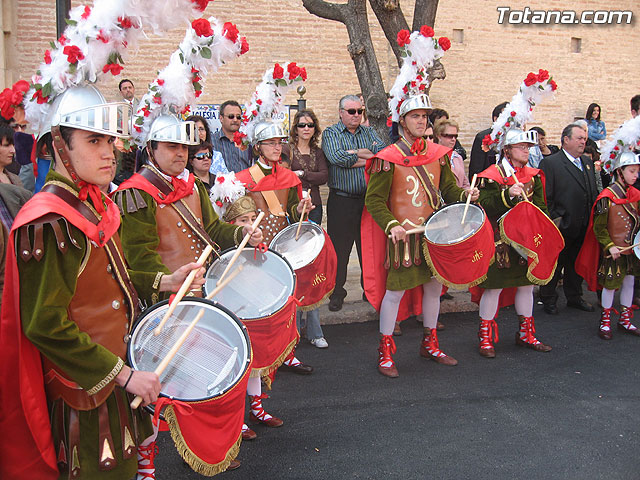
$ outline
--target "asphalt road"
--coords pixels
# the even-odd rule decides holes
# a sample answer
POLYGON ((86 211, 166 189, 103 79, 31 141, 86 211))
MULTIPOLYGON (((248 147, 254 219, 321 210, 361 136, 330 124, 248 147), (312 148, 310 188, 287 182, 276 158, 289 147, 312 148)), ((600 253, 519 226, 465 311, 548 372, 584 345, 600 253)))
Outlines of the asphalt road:
MULTIPOLYGON (((418 356, 421 328, 413 319, 403 322, 404 335, 396 338, 398 350, 395 359, 401 376, 393 380, 382 376, 376 370, 377 322, 325 326, 324 331, 331 348, 320 351, 303 341, 297 355, 316 369, 313 375, 305 377, 286 372, 278 373, 271 397, 263 402, 267 411, 285 420, 284 427, 273 429, 254 425, 258 439, 241 444, 241 469, 218 476, 227 479, 520 479, 640 479, 638 450, 640 338, 616 332, 612 341, 606 342, 596 336, 599 313, 585 313, 560 306, 560 315, 549 316, 536 306, 537 337, 554 348, 550 353, 539 353, 514 345, 517 320, 513 309, 506 309, 499 315, 500 338, 494 359, 484 359, 477 352, 477 313, 456 313, 441 315, 447 329, 440 334, 440 348, 460 361, 457 367, 445 367, 418 356)), ((160 454, 156 460, 157 479, 202 479, 181 461, 167 432, 159 438, 160 454)))

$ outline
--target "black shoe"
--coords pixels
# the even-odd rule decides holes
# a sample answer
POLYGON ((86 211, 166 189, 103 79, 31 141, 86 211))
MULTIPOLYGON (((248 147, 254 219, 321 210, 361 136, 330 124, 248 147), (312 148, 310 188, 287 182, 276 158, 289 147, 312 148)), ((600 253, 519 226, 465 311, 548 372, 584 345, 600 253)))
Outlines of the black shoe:
POLYGON ((284 371, 289 371, 301 375, 307 375, 311 374, 314 370, 312 366, 302 363, 295 365, 290 365, 282 364, 279 368, 279 370, 284 371))
POLYGON ((581 298, 579 298, 576 300, 567 302, 567 307, 578 309, 587 312, 594 312, 595 308, 590 304, 585 301, 581 298))
POLYGON ((544 311, 548 314, 553 315, 557 315, 559 312, 557 307, 556 304, 544 304, 544 311))
POLYGON ((342 309, 343 303, 343 299, 334 297, 330 299, 330 300, 328 308, 330 311, 338 311, 342 309))

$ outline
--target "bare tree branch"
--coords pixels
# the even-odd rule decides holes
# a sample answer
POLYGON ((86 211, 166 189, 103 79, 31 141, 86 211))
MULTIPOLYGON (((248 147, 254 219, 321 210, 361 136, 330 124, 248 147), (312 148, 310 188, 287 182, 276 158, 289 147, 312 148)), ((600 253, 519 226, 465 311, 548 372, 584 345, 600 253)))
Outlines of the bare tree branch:
POLYGON ((412 31, 419 30, 422 25, 434 26, 439 0, 416 0, 414 9, 414 13, 412 31))
POLYGON ((303 7, 312 14, 325 19, 337 21, 345 24, 346 11, 348 6, 347 4, 338 4, 332 3, 322 0, 303 0, 303 7))
POLYGON ((396 41, 398 32, 403 29, 409 29, 407 22, 399 4, 399 0, 368 0, 371 6, 395 55, 399 66, 401 66, 400 48, 396 41))

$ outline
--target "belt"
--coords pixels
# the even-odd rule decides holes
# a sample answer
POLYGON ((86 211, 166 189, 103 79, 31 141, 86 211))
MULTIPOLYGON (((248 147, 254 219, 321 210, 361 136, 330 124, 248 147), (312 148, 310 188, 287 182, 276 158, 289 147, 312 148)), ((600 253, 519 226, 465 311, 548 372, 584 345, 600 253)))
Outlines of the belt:
POLYGON ((330 193, 343 197, 355 199, 363 199, 365 196, 365 194, 354 194, 335 189, 330 189, 330 193))

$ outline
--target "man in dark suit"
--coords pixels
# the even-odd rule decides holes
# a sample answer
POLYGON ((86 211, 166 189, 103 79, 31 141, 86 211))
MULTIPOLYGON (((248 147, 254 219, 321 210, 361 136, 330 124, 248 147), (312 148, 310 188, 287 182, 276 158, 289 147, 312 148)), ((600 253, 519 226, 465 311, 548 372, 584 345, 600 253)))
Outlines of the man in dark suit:
MULTIPOLYGON (((482 142, 485 136, 491 132, 492 127, 477 133, 474 139, 470 156, 469 169, 469 179, 471 180, 474 174, 481 172, 496 162, 496 153, 492 149, 486 152, 482 149, 482 142)), ((495 122, 504 109, 508 102, 503 102, 495 107, 493 110, 492 115, 493 122, 495 122)))
POLYGON ((595 179, 593 162, 583 154, 588 132, 579 124, 573 123, 564 128, 562 135, 562 147, 560 151, 543 159, 540 164, 546 178, 546 195, 549 212, 553 220, 559 219, 559 228, 565 240, 565 247, 559 257, 556 273, 551 281, 540 288, 540 296, 546 312, 550 314, 558 314, 556 288, 560 273, 564 268, 563 288, 567 301, 567 306, 589 312, 594 311, 594 307, 582 299, 582 278, 575 271, 575 261, 582 245, 588 225, 591 209, 598 194, 595 179))

